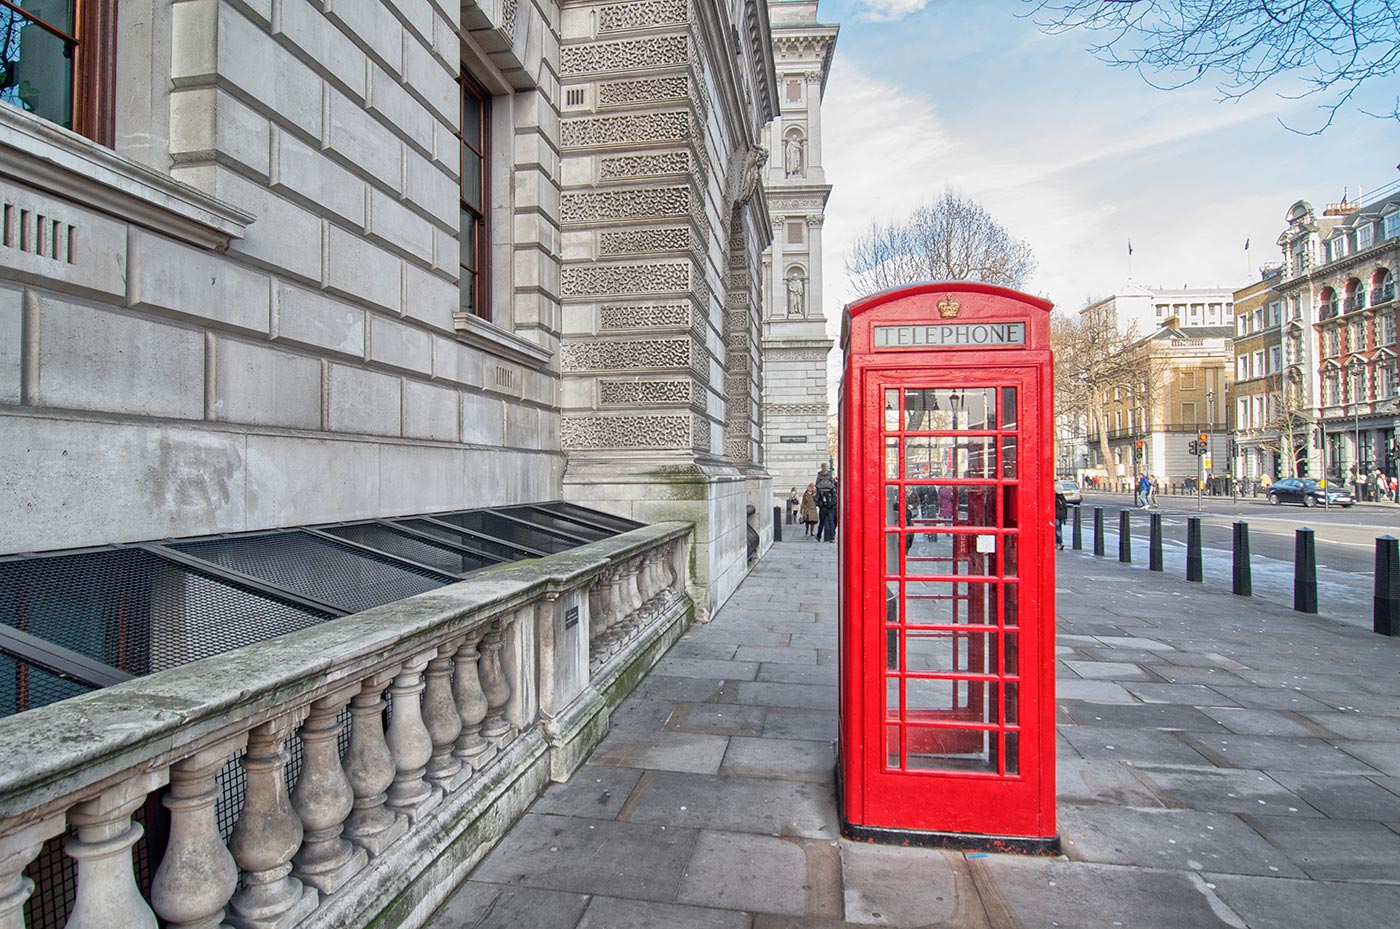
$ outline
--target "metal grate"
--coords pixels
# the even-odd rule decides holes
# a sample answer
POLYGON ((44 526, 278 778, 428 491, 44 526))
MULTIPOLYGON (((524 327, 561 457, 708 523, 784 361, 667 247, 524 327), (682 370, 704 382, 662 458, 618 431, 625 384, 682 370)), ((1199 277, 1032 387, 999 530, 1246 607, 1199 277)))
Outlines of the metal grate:
POLYGON ((96 689, 90 685, 62 678, 38 666, 6 654, 0 653, 0 716, 6 716, 40 707, 96 689))
POLYGON ((452 574, 464 574, 499 562, 495 559, 470 554, 448 544, 441 544, 389 526, 370 523, 356 524, 322 528, 326 533, 452 574))
POLYGON ((322 622, 332 615, 298 607, 196 572, 139 549, 114 549, 50 557, 32 557, 0 561, 0 621, 136 676, 175 666, 322 622))
POLYGON ((431 519, 418 518, 394 520, 397 524, 454 544, 511 562, 533 557, 533 553, 518 548, 504 542, 487 538, 453 528, 451 524, 439 521, 435 517, 431 519))
POLYGON ((535 506, 522 506, 507 509, 502 512, 528 522, 577 537, 589 542, 610 537, 616 533, 597 528, 535 506))
POLYGON ((492 536, 508 543, 519 544, 551 554, 568 550, 582 543, 578 540, 565 538, 559 533, 527 525, 492 511, 470 511, 461 513, 438 514, 435 518, 477 532, 492 536))
POLYGON ((642 527, 644 524, 624 517, 585 508, 574 504, 561 501, 553 501, 536 505, 538 509, 544 509, 566 517, 577 518, 591 524, 611 528, 614 534, 618 534, 642 527))
POLYGON ((387 557, 378 556, 304 532, 291 531, 172 544, 171 548, 295 593, 351 612, 355 612, 406 598, 457 581, 455 576, 408 566, 387 557))

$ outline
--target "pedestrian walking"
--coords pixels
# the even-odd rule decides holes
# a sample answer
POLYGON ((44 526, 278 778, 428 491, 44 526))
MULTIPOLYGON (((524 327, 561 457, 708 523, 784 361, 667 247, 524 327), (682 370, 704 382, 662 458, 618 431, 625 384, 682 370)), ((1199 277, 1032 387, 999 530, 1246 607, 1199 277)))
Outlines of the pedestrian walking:
POLYGON ((786 501, 786 517, 785 521, 787 525, 792 525, 797 519, 801 501, 796 487, 794 485, 786 501))
POLYGON ((1159 505, 1157 496, 1160 479, 1154 476, 1149 476, 1148 481, 1148 505, 1152 508, 1158 508, 1159 505))
POLYGON ((1068 503, 1063 493, 1057 493, 1055 497, 1055 536, 1058 550, 1064 550, 1063 537, 1063 528, 1068 515, 1068 503))
POLYGON ((819 510, 816 500, 816 490, 814 484, 810 484, 803 495, 800 506, 801 520, 804 526, 806 537, 815 537, 816 528, 819 518, 819 510))
POLYGON ((1137 505, 1141 508, 1146 508, 1149 504, 1149 499, 1151 488, 1151 478, 1144 472, 1137 483, 1136 494, 1137 505))
POLYGON ((819 521, 817 533, 818 539, 825 542, 834 542, 836 529, 835 523, 838 500, 838 486, 828 466, 823 464, 813 485, 815 490, 816 502, 819 512, 819 521))

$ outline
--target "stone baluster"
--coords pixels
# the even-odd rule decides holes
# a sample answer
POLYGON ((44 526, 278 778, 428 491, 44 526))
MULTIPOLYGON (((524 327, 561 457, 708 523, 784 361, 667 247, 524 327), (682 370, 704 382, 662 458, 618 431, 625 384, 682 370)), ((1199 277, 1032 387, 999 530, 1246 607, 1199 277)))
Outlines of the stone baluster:
POLYGON ((354 793, 340 757, 339 736, 342 728, 341 713, 359 688, 357 684, 312 702, 307 720, 300 729, 303 759, 297 782, 291 797, 293 806, 301 820, 305 834, 301 848, 293 859, 294 873, 298 879, 325 894, 333 894, 368 863, 366 850, 352 844, 343 837, 344 822, 353 809, 354 793))
POLYGON ((283 929, 300 921, 318 906, 318 893, 291 875, 292 858, 302 844, 303 826, 292 805, 287 791, 285 770, 290 756, 284 750, 285 737, 299 721, 298 714, 288 714, 258 726, 248 734, 248 748, 242 760, 246 783, 244 805, 228 846, 242 873, 242 888, 232 897, 227 923, 239 929, 283 929))
POLYGON ((167 772, 163 770, 131 778, 72 808, 67 819, 76 829, 76 836, 66 843, 65 852, 77 862, 77 893, 65 929, 157 929, 157 918, 141 895, 135 876, 132 849, 144 831, 140 824, 132 821, 131 815, 146 802, 148 793, 166 783, 167 772))
POLYGON ((664 556, 664 564, 666 580, 668 603, 683 599, 685 595, 685 572, 683 539, 674 539, 666 548, 664 556))
POLYGON ((640 570, 640 559, 630 559, 622 565, 623 582, 622 587, 622 605, 624 613, 625 628, 629 636, 638 627, 641 618, 639 614, 642 603, 639 591, 638 581, 640 570))
POLYGON ((589 653, 591 661, 596 660, 606 652, 602 644, 606 630, 606 613, 604 605, 605 573, 600 573, 588 587, 589 623, 589 653))
POLYGON ((659 574, 659 565, 660 555, 656 549, 651 549, 642 557, 642 586, 643 600, 650 610, 654 613, 658 610, 660 605, 658 597, 663 587, 659 574))
POLYGON ((489 708, 482 684, 479 645, 487 629, 482 627, 474 630, 463 640, 454 657, 454 697, 457 711, 462 723, 461 732, 457 739, 453 755, 463 763, 464 770, 471 772, 478 770, 495 754, 496 748, 482 737, 481 730, 489 708))
POLYGON ((345 758, 345 767, 354 795, 353 808, 345 824, 344 836, 374 857, 407 832, 408 822, 386 807, 387 791, 393 781, 395 772, 394 759, 386 740, 383 719, 385 705, 383 691, 399 670, 395 668, 386 669, 363 681, 350 706, 352 722, 351 735, 345 758))
POLYGON ((61 833, 64 827, 63 815, 54 815, 26 825, 0 836, 0 929, 24 929, 23 906, 34 890, 34 882, 24 876, 23 871, 39 853, 47 840, 61 833))
POLYGON ((462 761, 454 755, 454 749, 463 727, 462 719, 458 712, 453 693, 453 656, 458 650, 458 640, 441 646, 427 667, 423 712, 432 743, 432 753, 426 769, 426 775, 430 782, 446 792, 451 792, 464 779, 459 777, 463 768, 462 761))
POLYGON ((151 884, 151 906, 170 929, 217 929, 223 923, 225 908, 237 887, 238 867, 220 835, 215 809, 222 792, 216 775, 247 742, 246 732, 232 739, 208 747, 176 763, 170 771, 170 788, 162 802, 169 811, 169 836, 165 852, 151 884))
POLYGON ((481 684, 489 706, 481 730, 481 735, 499 745, 510 738, 512 727, 505 718, 505 709, 511 695, 511 688, 503 667, 501 655, 504 642, 505 620, 497 619, 481 642, 481 684))
POLYGON ((393 710, 387 735, 387 741, 393 756, 396 772, 388 791, 388 806, 398 812, 405 814, 411 822, 416 821, 436 802, 440 794, 425 778, 426 766, 432 755, 432 739, 424 721, 420 697, 424 689, 423 671, 435 654, 433 650, 415 656, 405 663, 389 688, 393 710))
POLYGON ((605 596, 608 615, 608 647, 611 654, 619 650, 623 639, 623 624, 625 620, 622 591, 623 583, 623 574, 621 566, 615 566, 609 570, 609 578, 605 596))

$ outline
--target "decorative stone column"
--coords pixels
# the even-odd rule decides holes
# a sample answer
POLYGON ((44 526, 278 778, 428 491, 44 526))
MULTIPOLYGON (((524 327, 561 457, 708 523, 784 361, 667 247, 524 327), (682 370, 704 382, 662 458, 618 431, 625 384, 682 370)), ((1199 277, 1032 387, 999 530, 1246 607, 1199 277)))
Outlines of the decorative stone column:
POLYGON ((381 694, 398 671, 396 667, 381 671, 361 682, 361 689, 352 699, 350 709, 352 720, 351 736, 345 758, 345 767, 354 795, 353 808, 346 822, 344 835, 374 857, 407 832, 408 822, 386 807, 387 790, 393 781, 395 772, 394 761, 386 740, 383 719, 385 703, 381 694))
POLYGON ((292 803, 302 822, 305 834, 301 849, 294 858, 294 873, 300 880, 325 894, 333 894, 368 863, 367 851, 348 842, 342 835, 346 818, 353 809, 354 793, 341 761, 338 742, 341 727, 341 712, 359 689, 357 685, 315 701, 300 731, 304 759, 292 795, 292 803))
POLYGON ((510 685, 502 665, 501 653, 504 642, 505 619, 497 619, 481 642, 481 684, 487 700, 488 710, 482 725, 481 735, 500 746, 512 736, 512 727, 505 718, 505 709, 511 695, 510 685))
POLYGON ((217 929, 223 922, 226 906, 237 887, 238 867, 219 833, 215 807, 222 792, 216 776, 232 756, 247 744, 247 733, 206 748, 176 763, 171 769, 170 788, 162 802, 170 812, 169 837, 164 856, 152 880, 151 901, 153 908, 170 929, 217 929))
POLYGON ((426 724, 432 743, 432 753, 425 773, 431 783, 446 793, 454 789, 463 766, 462 761, 454 755, 454 749, 463 727, 462 719, 458 712, 453 693, 453 656, 458 650, 459 639, 439 647, 435 657, 429 662, 426 673, 426 685, 423 707, 426 724))
POLYGON ((468 634, 455 654, 454 685, 454 697, 457 711, 462 723, 461 732, 456 741, 454 756, 460 760, 467 771, 478 771, 495 753, 495 746, 482 738, 481 729, 489 708, 487 698, 483 690, 478 646, 486 632, 485 627, 479 627, 468 634))
POLYGON ((132 849, 145 830, 131 819, 131 814, 145 803, 149 792, 165 783, 168 772, 162 772, 131 778, 72 808, 67 817, 78 833, 65 844, 65 852, 77 862, 77 890, 74 904, 65 929, 157 929, 157 918, 139 892, 134 873, 132 849))
POLYGON ((34 888, 34 883, 23 875, 23 871, 42 849, 45 842, 63 831, 64 819, 62 815, 53 815, 0 836, 0 929, 24 929, 23 907, 34 888))
POLYGON ((302 920, 316 908, 319 899, 316 891, 291 875, 291 860, 303 840, 303 826, 289 800, 285 776, 288 754, 282 749, 286 736, 299 720, 297 714, 287 714, 255 728, 248 735, 248 749, 242 760, 246 781, 244 806, 228 846, 242 872, 242 888, 233 896, 228 924, 239 929, 284 929, 302 920))
POLYGON ((426 766, 432 755, 432 740, 423 718, 420 697, 424 689, 423 672, 436 651, 428 651, 415 656, 405 663, 389 688, 393 710, 387 735, 387 741, 394 760, 396 774, 389 788, 387 802, 389 807, 407 816, 410 822, 417 821, 441 796, 425 779, 426 766))

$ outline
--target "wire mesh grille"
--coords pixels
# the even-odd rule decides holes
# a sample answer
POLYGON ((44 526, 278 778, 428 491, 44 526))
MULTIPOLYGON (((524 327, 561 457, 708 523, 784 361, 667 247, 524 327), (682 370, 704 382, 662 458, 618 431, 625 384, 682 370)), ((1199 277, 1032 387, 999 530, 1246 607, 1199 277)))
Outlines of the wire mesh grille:
POLYGON ((528 553, 504 543, 480 538, 463 532, 455 531, 447 525, 425 519, 397 519, 395 522, 406 527, 463 547, 501 558, 505 561, 515 561, 533 557, 528 553))
POLYGON ((610 527, 615 535, 624 532, 643 527, 642 523, 616 515, 588 509, 574 504, 561 501, 553 501, 535 505, 536 508, 551 511, 566 517, 578 517, 592 524, 610 527))
POLYGON ((462 513, 438 514, 436 518, 464 528, 489 535, 509 543, 521 544, 551 554, 567 550, 577 546, 579 542, 565 539, 546 530, 530 527, 491 511, 471 511, 462 513))
POLYGON ((323 622, 330 614, 303 609, 196 572, 139 549, 117 549, 53 557, 31 558, 0 562, 0 621, 132 674, 140 676, 323 622))
POLYGON ((328 533, 344 539, 453 574, 463 574, 497 562, 483 557, 474 557, 444 545, 378 524, 354 524, 323 529, 328 533))
POLYGON ((94 688, 90 685, 61 678, 38 666, 0 652, 0 716, 8 716, 33 708, 37 708, 88 692, 94 688))
POLYGON ((455 576, 408 566, 300 531, 293 531, 175 544, 170 547, 295 593, 354 612, 399 600, 457 581, 455 576))
POLYGON ((587 541, 595 541, 610 537, 616 533, 595 528, 538 507, 524 506, 506 509, 502 512, 533 523, 569 534, 587 541))

